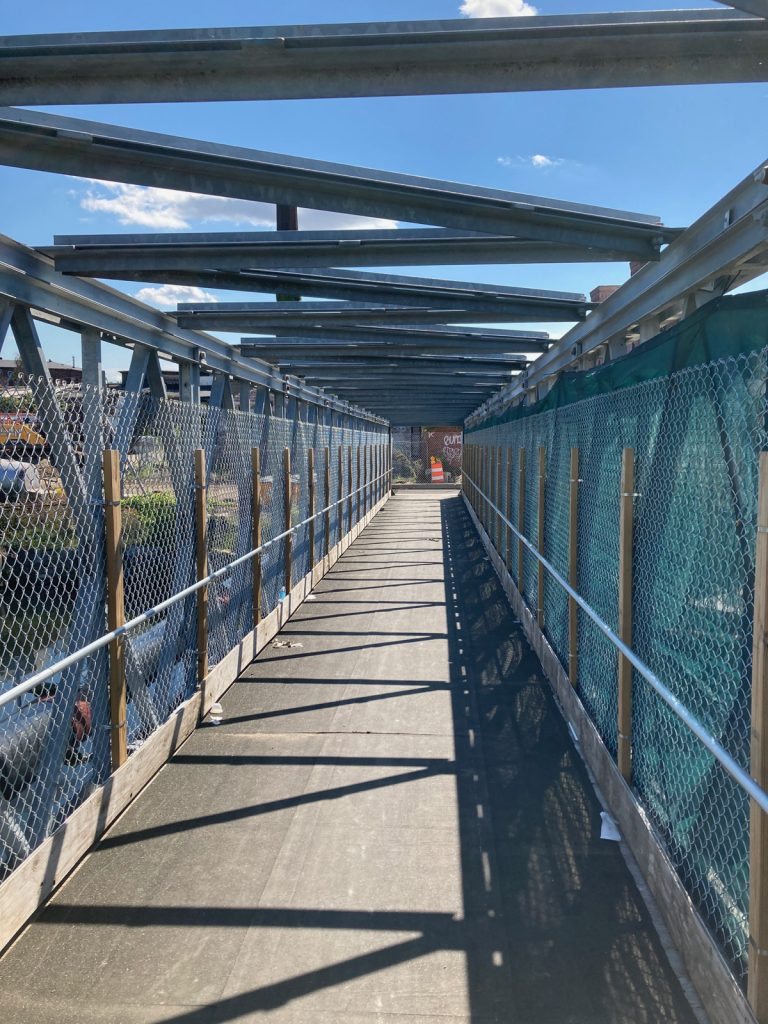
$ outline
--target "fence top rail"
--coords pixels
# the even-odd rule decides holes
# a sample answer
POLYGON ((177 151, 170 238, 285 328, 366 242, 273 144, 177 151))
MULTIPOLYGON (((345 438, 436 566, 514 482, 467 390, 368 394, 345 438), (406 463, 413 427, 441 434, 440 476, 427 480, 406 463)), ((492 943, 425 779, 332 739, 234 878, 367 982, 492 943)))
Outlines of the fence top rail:
POLYGON ((0 695, 0 708, 4 707, 53 677, 109 645, 113 641, 119 639, 132 630, 161 614, 177 603, 195 594, 212 583, 227 576, 239 566, 249 561, 286 537, 293 534, 327 512, 381 481, 388 479, 389 472, 385 471, 349 493, 318 510, 311 516, 285 530, 187 587, 81 648, 31 676, 0 695))
POLYGON ((712 734, 618 635, 612 629, 541 553, 532 542, 525 537, 465 470, 465 477, 481 498, 500 518, 560 586, 576 603, 606 637, 649 684, 680 720, 710 752, 730 776, 758 805, 764 812, 768 813, 768 795, 724 748, 712 734))

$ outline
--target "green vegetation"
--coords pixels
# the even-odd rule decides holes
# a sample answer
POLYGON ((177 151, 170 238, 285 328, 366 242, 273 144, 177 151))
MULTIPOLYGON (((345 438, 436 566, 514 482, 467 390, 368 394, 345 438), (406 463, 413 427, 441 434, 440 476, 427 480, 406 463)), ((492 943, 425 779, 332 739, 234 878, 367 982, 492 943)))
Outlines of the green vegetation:
POLYGON ((0 550, 38 549, 61 549, 77 547, 77 540, 70 511, 65 501, 54 500, 43 503, 21 501, 0 503, 0 550))
POLYGON ((174 535, 176 511, 176 498, 171 490, 145 495, 124 498, 122 502, 124 541, 124 545, 158 545, 167 544, 174 535))
POLYGON ((393 454, 392 466, 393 472, 393 480, 396 482, 415 482, 422 478, 423 471, 423 464, 421 460, 417 458, 411 458, 402 451, 396 449, 393 454))
POLYGON ((30 412, 34 411, 35 405, 31 394, 27 392, 23 393, 0 393, 0 414, 6 413, 26 412, 30 412))

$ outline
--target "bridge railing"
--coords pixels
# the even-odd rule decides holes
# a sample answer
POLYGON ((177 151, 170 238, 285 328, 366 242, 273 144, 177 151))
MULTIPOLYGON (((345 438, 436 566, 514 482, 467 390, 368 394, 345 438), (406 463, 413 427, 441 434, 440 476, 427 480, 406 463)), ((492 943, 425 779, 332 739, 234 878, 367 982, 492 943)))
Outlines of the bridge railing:
POLYGON ((0 881, 8 876, 119 768, 141 749, 246 638, 279 609, 279 623, 291 608, 291 589, 328 567, 332 552, 390 491, 389 434, 377 423, 349 419, 342 425, 312 411, 311 420, 227 409, 153 397, 147 393, 28 381, 0 395, 0 478, 0 881))
POLYGON ((756 565, 764 528, 757 511, 768 496, 768 404, 765 386, 768 357, 758 294, 698 314, 611 368, 570 375, 549 399, 532 406, 521 405, 465 434, 463 490, 509 577, 634 796, 739 983, 759 986, 768 924, 757 910, 768 858, 762 837, 768 803, 763 746, 768 736, 763 677, 766 572, 756 565))

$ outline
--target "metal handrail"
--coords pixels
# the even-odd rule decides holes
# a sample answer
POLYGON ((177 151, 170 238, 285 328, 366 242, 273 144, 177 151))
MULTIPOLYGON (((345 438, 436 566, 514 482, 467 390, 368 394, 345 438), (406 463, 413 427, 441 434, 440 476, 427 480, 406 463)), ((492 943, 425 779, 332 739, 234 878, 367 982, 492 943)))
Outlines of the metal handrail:
POLYGON ((517 528, 464 470, 463 475, 479 495, 555 580, 578 605, 598 628, 658 694, 677 716, 713 755, 725 770, 760 807, 764 812, 768 813, 768 794, 760 787, 693 714, 669 689, 657 676, 611 628, 585 600, 517 528))
POLYGON ((102 649, 114 640, 119 638, 217 580, 226 576, 239 566, 250 560, 284 538, 306 526, 315 519, 377 483, 389 477, 389 469, 383 473, 317 511, 311 516, 237 558, 111 631, 33 675, 0 695, 0 708, 8 704, 68 668, 102 649))

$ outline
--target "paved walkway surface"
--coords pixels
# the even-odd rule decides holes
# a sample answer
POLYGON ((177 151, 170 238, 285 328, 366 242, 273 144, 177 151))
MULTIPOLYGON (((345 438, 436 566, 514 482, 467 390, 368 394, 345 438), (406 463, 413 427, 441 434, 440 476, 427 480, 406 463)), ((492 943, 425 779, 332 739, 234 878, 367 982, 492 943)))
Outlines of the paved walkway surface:
POLYGON ((224 697, 224 722, 197 730, 0 963, 0 1005, 9 1024, 145 1024, 162 1021, 183 1024, 262 1020, 315 1024, 434 1024, 466 1021, 532 1024, 695 1024, 616 843, 600 840, 599 806, 540 670, 513 618, 462 503, 452 492, 411 491, 393 497, 287 626, 224 697))

